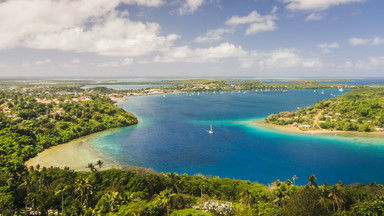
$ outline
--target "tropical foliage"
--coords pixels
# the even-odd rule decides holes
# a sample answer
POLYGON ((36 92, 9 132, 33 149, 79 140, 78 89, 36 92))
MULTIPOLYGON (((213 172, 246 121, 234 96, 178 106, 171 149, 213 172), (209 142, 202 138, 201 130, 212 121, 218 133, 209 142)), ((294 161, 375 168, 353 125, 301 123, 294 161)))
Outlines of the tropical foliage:
POLYGON ((312 106, 307 108, 300 108, 295 111, 289 112, 282 112, 277 114, 273 114, 267 117, 266 121, 273 124, 282 125, 292 124, 299 125, 307 125, 312 129, 321 129, 345 131, 374 132, 378 132, 383 131, 384 121, 384 87, 380 86, 372 86, 370 87, 362 88, 351 91, 340 97, 327 99, 319 102, 312 106))

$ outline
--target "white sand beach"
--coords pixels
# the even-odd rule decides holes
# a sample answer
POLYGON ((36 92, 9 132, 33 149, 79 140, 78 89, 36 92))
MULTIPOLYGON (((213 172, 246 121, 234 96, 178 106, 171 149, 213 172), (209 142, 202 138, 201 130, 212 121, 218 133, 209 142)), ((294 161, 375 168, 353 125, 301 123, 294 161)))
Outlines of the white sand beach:
MULTIPOLYGON (((91 163, 95 164, 98 160, 102 160, 103 164, 102 169, 108 169, 113 167, 120 168, 119 164, 112 160, 104 156, 98 151, 90 146, 89 143, 91 137, 97 135, 97 133, 76 139, 68 143, 58 145, 45 150, 37 155, 36 157, 30 159, 25 163, 27 167, 33 166, 40 165, 40 167, 58 167, 63 168, 67 166, 76 171, 90 171, 87 167, 88 164, 91 163)), ((95 165, 96 169, 98 167, 95 165)))

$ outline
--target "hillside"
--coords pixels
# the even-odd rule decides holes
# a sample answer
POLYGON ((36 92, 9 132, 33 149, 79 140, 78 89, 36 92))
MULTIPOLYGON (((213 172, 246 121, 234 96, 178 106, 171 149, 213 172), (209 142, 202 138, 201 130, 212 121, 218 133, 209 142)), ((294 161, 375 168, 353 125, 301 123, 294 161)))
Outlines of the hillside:
POLYGON ((371 86, 353 90, 340 97, 327 99, 319 102, 312 106, 305 108, 300 108, 295 111, 289 112, 283 112, 271 115, 266 118, 266 122, 278 125, 286 125, 290 124, 303 130, 315 130, 322 129, 336 131, 348 131, 371 132, 382 132, 384 123, 384 86, 371 86))

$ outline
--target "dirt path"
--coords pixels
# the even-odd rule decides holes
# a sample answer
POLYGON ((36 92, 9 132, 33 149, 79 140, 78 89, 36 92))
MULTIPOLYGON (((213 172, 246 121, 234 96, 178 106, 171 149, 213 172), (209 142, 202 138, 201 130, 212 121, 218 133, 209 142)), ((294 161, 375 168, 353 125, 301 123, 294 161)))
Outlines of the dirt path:
POLYGON ((314 118, 314 125, 321 129, 321 127, 319 125, 318 120, 319 118, 322 114, 324 110, 320 110, 316 116, 314 118))

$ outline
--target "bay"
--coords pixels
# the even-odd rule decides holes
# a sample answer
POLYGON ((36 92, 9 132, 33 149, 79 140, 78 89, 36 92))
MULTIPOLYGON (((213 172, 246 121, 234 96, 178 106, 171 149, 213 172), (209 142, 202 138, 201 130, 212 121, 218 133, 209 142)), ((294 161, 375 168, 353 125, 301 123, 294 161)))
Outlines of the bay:
POLYGON ((272 113, 295 110, 299 107, 306 107, 312 105, 321 100, 331 97, 331 94, 342 95, 338 90, 324 89, 324 94, 319 90, 290 90, 286 91, 276 90, 267 92, 243 91, 216 93, 211 92, 188 94, 132 97, 118 106, 132 112, 139 117, 139 125, 121 129, 95 137, 90 145, 99 150, 123 166, 129 166, 150 167, 160 172, 175 172, 180 174, 185 173, 192 175, 199 173, 208 175, 255 181, 266 184, 270 183, 277 179, 284 180, 289 179, 294 175, 298 176, 296 184, 306 184, 310 175, 315 174, 318 178, 318 184, 326 181, 331 184, 335 184, 340 180, 348 184, 357 182, 366 184, 372 181, 379 183, 384 183, 384 174, 382 170, 384 166, 384 141, 382 137, 373 138, 363 137, 338 137, 327 135, 319 135, 284 133, 266 129, 262 126, 253 126, 248 123, 252 120, 262 119, 272 113), (207 133, 211 124, 213 128, 214 134, 207 133))

